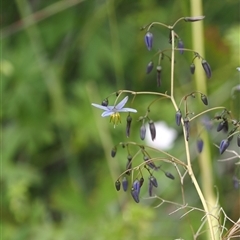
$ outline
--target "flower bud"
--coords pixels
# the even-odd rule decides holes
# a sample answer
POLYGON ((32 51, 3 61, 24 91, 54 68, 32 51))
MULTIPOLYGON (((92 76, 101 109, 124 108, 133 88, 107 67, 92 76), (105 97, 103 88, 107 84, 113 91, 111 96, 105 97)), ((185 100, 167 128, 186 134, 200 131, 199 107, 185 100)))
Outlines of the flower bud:
POLYGON ((154 176, 150 176, 149 179, 151 181, 153 186, 157 188, 158 186, 158 184, 156 178, 154 176))
POLYGON ((145 43, 147 47, 148 50, 150 51, 152 49, 153 39, 153 34, 151 32, 147 32, 145 36, 145 43))
POLYGON ((219 132, 225 128, 226 129, 227 128, 228 130, 228 122, 225 120, 224 120, 220 122, 217 127, 217 132, 219 132))
POLYGON ((206 74, 207 78, 211 78, 211 68, 208 62, 204 59, 203 59, 201 63, 204 70, 206 74))
POLYGON ((176 123, 179 127, 181 123, 181 121, 182 115, 180 109, 176 112, 175 116, 176 122, 176 123))
POLYGON ((121 184, 119 180, 118 179, 115 183, 115 187, 117 191, 119 191, 121 187, 121 184))
POLYGON ((239 148, 240 146, 240 133, 237 137, 237 144, 239 148))
POLYGON ((130 135, 130 130, 131 126, 132 118, 129 114, 126 121, 127 121, 126 130, 126 134, 128 138, 130 135))
POLYGON ((122 186, 124 191, 126 192, 128 188, 128 181, 126 177, 124 176, 122 180, 122 186))
POLYGON ((111 152, 111 156, 114 158, 116 155, 117 151, 117 147, 116 146, 112 148, 111 152))
POLYGON ((129 175, 130 175, 132 166, 132 164, 131 159, 129 162, 129 159, 126 165, 126 171, 127 169, 126 174, 129 175))
POLYGON ((146 128, 144 124, 145 123, 143 123, 140 129, 140 136, 141 140, 144 140, 146 135, 146 128))
POLYGON ((107 98, 102 101, 102 106, 108 106, 108 99, 107 98))
POLYGON ((144 182, 144 178, 142 176, 139 181, 140 183, 140 188, 141 188, 144 182))
POLYGON ((143 158, 145 162, 146 160, 147 164, 146 162, 147 166, 148 166, 152 169, 157 170, 160 168, 156 166, 153 161, 149 161, 149 157, 145 155, 143 158))
POLYGON ((187 22, 192 22, 199 21, 205 18, 205 16, 197 16, 193 17, 186 17, 183 19, 187 22))
POLYGON ((201 153, 203 149, 203 145, 204 145, 203 141, 200 137, 197 141, 197 149, 199 153, 201 153))
POLYGON ((180 38, 178 41, 178 47, 181 55, 182 53, 183 55, 184 50, 182 49, 184 49, 184 45, 182 40, 180 38))
POLYGON ((201 98, 202 102, 206 105, 208 105, 208 100, 206 95, 202 94, 201 93, 201 98))
POLYGON ((190 126, 189 119, 187 118, 184 119, 184 124, 186 135, 186 141, 190 140, 189 139, 190 126))
POLYGON ((228 147, 230 143, 228 139, 225 139, 221 141, 219 149, 221 155, 222 154, 223 154, 228 147))
POLYGON ((150 198, 153 194, 152 195, 153 185, 151 181, 149 181, 148 190, 150 198))
POLYGON ((176 178, 169 172, 165 172, 165 176, 173 180, 176 178))
POLYGON ((149 122, 149 127, 152 141, 154 141, 156 137, 156 130, 154 122, 151 120, 149 122))
POLYGON ((158 88, 161 84, 161 73, 162 67, 161 66, 157 66, 156 71, 157 69, 157 86, 158 88))
POLYGON ((195 70, 195 64, 193 62, 190 66, 190 70, 191 74, 194 74, 195 70))
POLYGON ((133 188, 135 187, 132 187, 131 192, 131 194, 133 198, 136 203, 139 203, 139 194, 136 189, 133 188))
POLYGON ((154 66, 154 65, 153 61, 150 61, 147 66, 146 73, 149 74, 152 70, 154 66))

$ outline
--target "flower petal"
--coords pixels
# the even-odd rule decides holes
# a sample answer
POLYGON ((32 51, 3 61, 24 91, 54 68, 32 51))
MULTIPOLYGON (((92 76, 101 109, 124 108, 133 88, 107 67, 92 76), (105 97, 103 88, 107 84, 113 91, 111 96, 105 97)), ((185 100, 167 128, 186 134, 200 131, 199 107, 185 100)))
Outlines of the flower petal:
POLYGON ((126 96, 122 101, 118 103, 115 107, 117 110, 122 109, 128 100, 128 96, 126 96))
POLYGON ((102 117, 106 117, 111 115, 115 112, 108 110, 106 111, 104 111, 101 115, 102 117))
POLYGON ((103 106, 98 104, 92 103, 91 105, 97 108, 107 111, 109 108, 110 107, 103 106))
POLYGON ((119 112, 132 112, 136 113, 138 111, 136 109, 130 108, 123 108, 116 111, 119 112))

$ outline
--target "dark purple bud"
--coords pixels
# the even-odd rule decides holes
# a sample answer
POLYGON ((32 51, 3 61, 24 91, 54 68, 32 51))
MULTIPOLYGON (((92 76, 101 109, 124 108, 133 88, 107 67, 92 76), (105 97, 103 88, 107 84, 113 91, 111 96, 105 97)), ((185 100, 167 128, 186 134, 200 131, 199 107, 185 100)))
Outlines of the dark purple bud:
POLYGON ((211 78, 211 68, 208 62, 204 59, 203 59, 201 63, 202 63, 202 66, 206 74, 207 78, 211 78))
POLYGON ((190 140, 189 139, 190 125, 189 119, 187 118, 184 119, 184 124, 186 135, 186 141, 190 140))
POLYGON ((129 175, 130 175, 132 166, 132 164, 131 159, 129 162, 129 159, 126 165, 126 171, 127 169, 126 174, 129 175))
POLYGON ((219 150, 221 155, 222 154, 223 154, 228 147, 230 143, 228 139, 225 139, 221 141, 219 150))
POLYGON ((227 133, 229 129, 229 125, 227 120, 226 120, 224 125, 223 130, 226 134, 227 133))
POLYGON ((157 66, 156 71, 157 69, 157 86, 158 88, 161 84, 161 73, 162 67, 161 66, 157 66))
POLYGON ((190 70, 191 74, 194 74, 195 70, 195 64, 193 62, 190 66, 190 70))
POLYGON ((131 194, 133 198, 136 203, 139 203, 139 192, 138 194, 137 190, 135 190, 132 186, 131 193, 131 194))
POLYGON ((137 179, 136 179, 133 184, 133 188, 138 192, 139 195, 140 192, 140 181, 137 179))
MULTIPOLYGON (((217 132, 219 132, 225 128, 226 128, 225 125, 227 124, 228 125, 227 121, 224 120, 220 122, 217 127, 217 132)), ((228 129, 228 126, 227 127, 228 129)))
POLYGON ((135 201, 135 202, 139 203, 139 199, 140 187, 140 181, 137 179, 136 179, 133 184, 131 191, 131 194, 133 198, 135 201))
POLYGON ((146 73, 149 74, 152 70, 154 66, 154 63, 151 61, 150 61, 147 66, 146 73))
POLYGON ((197 16, 193 17, 186 17, 183 19, 187 22, 192 22, 199 21, 205 18, 205 16, 197 16))
POLYGON ((126 192, 128 188, 128 181, 126 177, 124 176, 122 180, 122 186, 124 191, 126 192))
POLYGON ((119 191, 121 187, 121 184, 119 180, 118 179, 115 183, 115 187, 117 191, 119 191))
POLYGON ((147 47, 148 50, 150 51, 152 49, 153 39, 153 34, 151 32, 147 32, 145 36, 145 43, 147 47))
POLYGON ((146 128, 144 124, 143 123, 140 129, 140 136, 141 140, 144 140, 146 135, 146 128))
POLYGON ((108 99, 107 98, 102 101, 102 106, 108 106, 108 99))
POLYGON ((240 133, 237 137, 237 144, 239 148, 240 146, 240 133))
POLYGON ((111 152, 111 156, 114 158, 116 155, 117 151, 117 147, 116 146, 112 148, 111 152))
POLYGON ((131 126, 132 118, 129 114, 126 121, 127 121, 126 130, 126 134, 128 138, 130 135, 130 130, 131 126))
POLYGON ((143 158, 145 162, 146 160, 147 164, 146 162, 147 166, 148 166, 152 169, 157 170, 160 168, 156 166, 153 161, 149 161, 149 157, 145 155, 143 158))
POLYGON ((154 176, 150 176, 149 179, 151 181, 153 186, 157 188, 158 186, 158 184, 156 178, 154 176))
POLYGON ((173 180, 176 178, 169 172, 165 172, 165 176, 173 180))
POLYGON ((181 121, 182 115, 180 109, 176 112, 175 116, 176 122, 176 123, 179 127, 181 123, 181 121))
POLYGON ((178 49, 180 50, 180 54, 183 54, 184 50, 184 45, 182 40, 180 38, 178 41, 178 49))
POLYGON ((153 185, 151 181, 149 181, 148 190, 150 198, 153 194, 152 192, 153 188, 153 185))
POLYGON ((201 98, 202 102, 206 105, 208 105, 208 99, 206 95, 202 94, 201 93, 201 98))
POLYGON ((201 153, 203 149, 203 144, 204 146, 203 140, 200 138, 198 138, 197 141, 197 149, 199 153, 201 153))
POLYGON ((152 141, 154 141, 156 137, 156 130, 154 122, 151 120, 149 122, 149 127, 152 141))
POLYGON ((140 188, 141 188, 144 182, 144 178, 142 176, 139 181, 140 183, 140 188))

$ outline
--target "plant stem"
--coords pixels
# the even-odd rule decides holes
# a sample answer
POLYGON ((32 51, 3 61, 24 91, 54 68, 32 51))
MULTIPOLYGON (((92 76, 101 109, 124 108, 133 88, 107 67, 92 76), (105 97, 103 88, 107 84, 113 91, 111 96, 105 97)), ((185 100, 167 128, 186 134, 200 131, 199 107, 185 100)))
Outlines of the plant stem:
MULTIPOLYGON (((188 173, 194 185, 200 199, 202 203, 204 210, 206 213, 207 222, 209 227, 211 238, 213 240, 215 239, 213 229, 211 217, 209 214, 209 212, 207 204, 202 192, 201 188, 200 188, 198 183, 195 177, 194 173, 192 169, 191 162, 189 147, 188 142, 186 139, 186 133, 183 122, 183 119, 181 120, 184 134, 184 139, 186 154, 187 161, 187 165, 188 173)), ((171 33, 172 35, 172 44, 171 63, 171 100, 173 104, 176 111, 178 110, 177 104, 176 104, 174 96, 174 64, 175 58, 174 43, 174 33, 173 29, 171 33)))

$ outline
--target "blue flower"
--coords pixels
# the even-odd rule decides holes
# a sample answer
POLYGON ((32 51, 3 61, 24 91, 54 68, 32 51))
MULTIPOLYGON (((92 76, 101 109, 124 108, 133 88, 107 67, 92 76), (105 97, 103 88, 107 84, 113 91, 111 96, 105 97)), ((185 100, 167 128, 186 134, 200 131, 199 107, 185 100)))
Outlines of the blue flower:
POLYGON ((131 112, 136 113, 137 111, 136 109, 130 108, 124 108, 124 107, 128 100, 128 96, 126 96, 122 101, 115 106, 103 106, 98 104, 92 103, 92 107, 93 106, 97 108, 104 110, 104 112, 100 115, 103 117, 111 116, 110 117, 110 122, 113 122, 115 128, 119 121, 121 124, 121 118, 119 112, 131 112))

